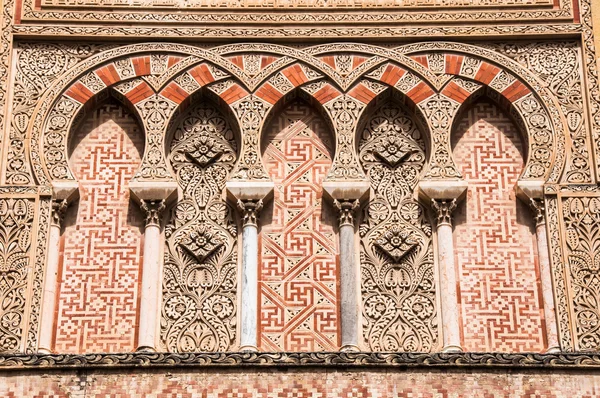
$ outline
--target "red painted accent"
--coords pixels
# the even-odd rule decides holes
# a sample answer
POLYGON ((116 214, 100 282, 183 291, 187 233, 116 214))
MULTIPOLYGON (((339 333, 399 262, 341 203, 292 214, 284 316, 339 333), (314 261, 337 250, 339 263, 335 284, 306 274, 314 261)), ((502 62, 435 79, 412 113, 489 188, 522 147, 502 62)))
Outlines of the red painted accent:
POLYGON ((444 89, 441 93, 452 99, 458 101, 456 102, 462 103, 470 96, 469 92, 457 84, 452 80, 444 89))
POLYGON ((524 84, 518 81, 515 81, 502 92, 502 95, 511 103, 523 97, 531 92, 524 84))
POLYGON ((150 64, 150 58, 149 56, 145 56, 143 57, 138 57, 132 58, 132 64, 133 64, 136 75, 137 76, 143 76, 148 75, 151 73, 150 64))
POLYGON ((431 96, 435 92, 424 82, 420 82, 406 94, 416 105, 425 99, 431 96))
POLYGON ((486 62, 482 62, 479 69, 475 75, 474 79, 486 85, 489 84, 500 71, 500 69, 486 62))
POLYGON ((185 100, 189 95, 189 94, 175 82, 170 82, 161 92, 160 94, 178 104, 185 100))
POLYGON ((306 82, 310 80, 308 78, 299 64, 295 64, 288 67, 281 72, 295 87, 297 87, 306 82))
POLYGON ((362 83, 360 83, 348 92, 349 95, 365 104, 369 104, 373 98, 375 98, 377 94, 372 91, 362 83))
POLYGON ((149 97, 155 93, 148 84, 144 82, 134 87, 132 90, 125 94, 126 98, 133 104, 135 104, 149 97))
POLYGON ((314 94, 314 98, 319 102, 322 104, 324 104, 337 97, 341 94, 341 93, 332 86, 329 84, 327 84, 319 90, 314 94))
POLYGON ((269 83, 267 82, 260 87, 256 92, 257 96, 272 104, 274 104, 284 95, 269 83))
POLYGON ((413 56, 409 57, 412 58, 414 60, 427 68, 428 68, 428 61, 427 56, 423 56, 413 56))
POLYGON ((219 95, 228 105, 250 94, 240 86, 238 84, 234 84, 219 95))
POLYGON ((189 74, 202 86, 211 83, 215 81, 215 79, 210 71, 210 70, 206 64, 202 64, 190 69, 189 74))
POLYGON ((184 57, 176 56, 169 56, 168 59, 168 66, 169 68, 181 61, 183 58, 184 57))
POLYGON ((460 55, 446 54, 445 57, 445 72, 448 74, 459 75, 464 57, 464 56, 460 55))
POLYGON ((394 86, 407 71, 395 65, 388 64, 381 78, 381 81, 390 85, 390 86, 394 86))
POLYGON ((66 91, 66 95, 79 102, 82 104, 84 104, 95 94, 88 89, 88 88, 79 81, 75 83, 66 91))

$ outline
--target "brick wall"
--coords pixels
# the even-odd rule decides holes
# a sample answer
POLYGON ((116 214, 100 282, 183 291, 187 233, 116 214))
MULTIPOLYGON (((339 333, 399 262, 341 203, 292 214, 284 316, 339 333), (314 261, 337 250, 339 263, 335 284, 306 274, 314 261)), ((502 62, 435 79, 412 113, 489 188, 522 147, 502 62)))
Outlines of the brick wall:
POLYGON ((143 223, 137 206, 129 201, 128 183, 140 164, 143 150, 144 137, 134 118, 122 106, 109 101, 89 114, 72 137, 71 167, 79 183, 80 200, 70 210, 65 222, 66 227, 62 236, 63 251, 62 272, 59 292, 55 348, 57 352, 121 352, 133 350, 137 320, 138 286, 140 276, 143 223))
POLYGON ((533 216, 525 204, 515 197, 514 187, 523 168, 524 158, 523 146, 518 130, 509 118, 496 106, 487 102, 480 102, 465 113, 453 136, 454 155, 460 171, 469 185, 466 199, 455 212, 455 246, 459 276, 464 338, 464 349, 468 351, 541 351, 544 347, 544 335, 538 281, 538 271, 533 216))
POLYGON ((270 368, 264 371, 245 367, 231 370, 189 369, 90 371, 75 372, 71 371, 35 373, 15 372, 1 374, 0 396, 8 398, 19 397, 57 397, 164 398, 187 397, 210 398, 320 398, 324 397, 339 398, 395 397, 410 398, 455 398, 460 397, 489 398, 510 397, 545 398, 556 397, 572 398, 597 397, 600 393, 600 374, 581 371, 577 373, 555 370, 551 372, 503 370, 495 371, 444 369, 414 369, 350 370, 328 369, 297 370, 270 368))
POLYGON ((337 282, 337 238, 334 233, 335 215, 331 206, 322 204, 322 182, 331 168, 333 143, 326 124, 309 106, 301 102, 295 102, 281 112, 267 129, 265 140, 268 145, 263 156, 266 167, 275 184, 274 199, 261 214, 261 251, 259 292, 259 343, 262 350, 316 351, 325 350, 336 350, 338 346, 337 282))

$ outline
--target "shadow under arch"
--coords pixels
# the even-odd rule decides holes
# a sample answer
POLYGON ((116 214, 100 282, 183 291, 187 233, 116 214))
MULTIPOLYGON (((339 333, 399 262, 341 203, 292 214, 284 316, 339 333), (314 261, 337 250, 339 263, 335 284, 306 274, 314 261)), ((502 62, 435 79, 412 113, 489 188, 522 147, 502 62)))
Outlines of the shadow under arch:
POLYGON ((455 113, 450 132, 449 142, 454 164, 458 166, 454 157, 454 152, 457 141, 457 128, 467 113, 479 103, 490 103, 497 107, 516 127, 520 141, 518 144, 522 146, 523 166, 519 178, 526 172, 530 154, 529 139, 526 124, 520 111, 510 102, 493 90, 486 86, 482 86, 471 94, 459 107, 455 113))

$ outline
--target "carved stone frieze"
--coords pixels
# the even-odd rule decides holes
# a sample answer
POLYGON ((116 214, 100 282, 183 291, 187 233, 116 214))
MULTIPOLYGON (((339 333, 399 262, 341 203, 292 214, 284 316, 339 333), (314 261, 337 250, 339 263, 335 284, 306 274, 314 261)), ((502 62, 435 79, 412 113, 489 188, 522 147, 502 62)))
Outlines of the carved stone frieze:
POLYGON ((363 306, 363 339, 368 350, 379 351, 430 351, 436 349, 438 338, 438 322, 432 236, 432 229, 424 208, 413 197, 419 177, 425 163, 425 138, 407 112, 396 103, 387 103, 369 117, 359 143, 359 159, 371 184, 372 194, 359 229, 360 241, 360 257, 362 280, 361 287, 363 306), (382 160, 381 146, 390 141, 390 137, 395 137, 394 142, 400 147, 412 148, 398 162, 394 153, 387 156, 395 161, 382 160))
POLYGON ((236 339, 237 297, 237 229, 233 210, 222 198, 226 180, 236 161, 237 146, 229 122, 214 106, 202 100, 176 123, 168 158, 182 193, 165 228, 166 243, 163 288, 161 334, 160 340, 164 349, 173 352, 206 351, 229 351, 236 339), (199 153, 210 154, 202 158, 199 153))
POLYGON ((577 349, 585 351, 597 350, 600 346, 600 311, 598 305, 598 298, 600 294, 600 278, 598 274, 600 270, 600 219, 600 197, 570 197, 562 200, 562 214, 565 231, 567 269, 569 275, 572 305, 571 309, 577 349))
POLYGON ((26 319, 27 291, 31 264, 30 251, 34 245, 32 241, 35 210, 35 201, 29 198, 17 197, 15 198, 0 198, 0 301, 2 305, 0 309, 0 352, 16 352, 22 349, 23 341, 26 337, 24 332, 27 328, 26 319))

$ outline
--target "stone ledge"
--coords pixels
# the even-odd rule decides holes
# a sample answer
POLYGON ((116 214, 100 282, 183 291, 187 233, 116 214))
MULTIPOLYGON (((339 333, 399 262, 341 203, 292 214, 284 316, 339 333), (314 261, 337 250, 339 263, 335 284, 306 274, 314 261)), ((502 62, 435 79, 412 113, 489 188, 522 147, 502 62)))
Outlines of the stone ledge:
POLYGON ((561 369, 587 369, 600 370, 600 353, 561 353, 551 354, 529 353, 510 354, 504 353, 390 353, 356 352, 259 353, 247 352, 213 353, 153 353, 135 352, 133 353, 93 354, 78 355, 70 354, 0 354, 0 371, 32 369, 73 369, 118 368, 148 368, 211 367, 215 368, 256 367, 342 367, 399 368, 439 367, 464 368, 510 368, 521 369, 538 368, 561 369))

